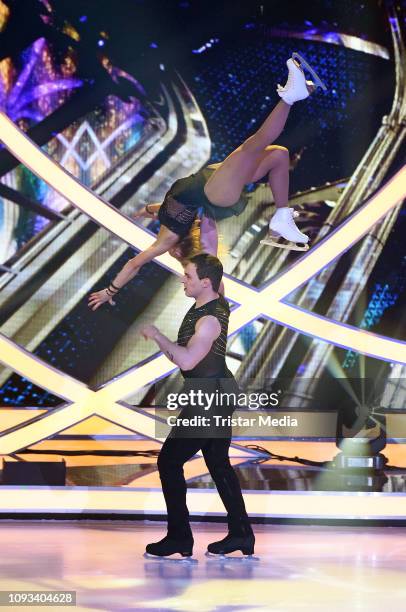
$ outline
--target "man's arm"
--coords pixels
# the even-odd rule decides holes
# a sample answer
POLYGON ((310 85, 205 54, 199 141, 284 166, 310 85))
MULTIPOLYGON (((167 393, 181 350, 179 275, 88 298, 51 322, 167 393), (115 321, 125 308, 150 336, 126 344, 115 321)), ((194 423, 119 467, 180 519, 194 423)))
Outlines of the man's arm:
POLYGON ((200 226, 200 241, 202 248, 205 252, 217 257, 218 243, 218 235, 216 222, 212 219, 204 215, 201 219, 200 226))
MULTIPOLYGON (((216 222, 212 219, 204 215, 201 220, 200 227, 200 243, 203 251, 216 257, 217 257, 218 247, 218 234, 216 222)), ((221 281, 218 292, 224 296, 224 285, 223 281, 221 281)))
POLYGON ((167 356, 172 361, 183 370, 187 371, 193 369, 209 352, 213 343, 221 333, 221 327, 217 318, 211 315, 208 315, 203 317, 197 322, 195 332, 188 342, 187 346, 183 347, 170 340, 157 329, 152 335, 148 334, 148 336, 155 340, 160 348, 167 356))

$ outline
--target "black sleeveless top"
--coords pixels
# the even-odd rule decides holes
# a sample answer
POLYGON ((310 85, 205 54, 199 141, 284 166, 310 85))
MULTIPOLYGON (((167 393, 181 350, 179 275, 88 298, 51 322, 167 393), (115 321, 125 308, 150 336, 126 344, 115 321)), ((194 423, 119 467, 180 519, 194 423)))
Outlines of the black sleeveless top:
POLYGON ((218 320, 221 326, 221 331, 219 336, 213 343, 209 352, 192 370, 180 371, 185 378, 228 378, 233 376, 226 366, 225 356, 230 309, 228 303, 221 294, 218 298, 210 301, 202 306, 197 308, 193 305, 186 314, 181 325, 178 333, 177 344, 181 346, 186 346, 193 334, 194 336, 196 324, 200 318, 209 315, 215 316, 218 320))
POLYGON ((206 167, 201 169, 200 171, 187 177, 176 180, 168 191, 160 208, 158 214, 158 218, 161 224, 180 236, 181 240, 189 233, 190 229, 200 210, 207 216, 215 220, 221 220, 232 216, 241 214, 247 206, 249 200, 247 194, 244 190, 240 198, 237 203, 231 206, 223 207, 216 206, 209 201, 205 193, 204 188, 206 183, 214 171, 214 169, 206 167))

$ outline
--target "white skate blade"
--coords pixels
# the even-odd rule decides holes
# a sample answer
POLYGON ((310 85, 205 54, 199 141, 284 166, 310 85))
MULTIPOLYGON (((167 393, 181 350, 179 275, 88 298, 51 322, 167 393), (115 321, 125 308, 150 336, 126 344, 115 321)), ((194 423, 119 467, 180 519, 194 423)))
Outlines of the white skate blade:
POLYGON ((197 559, 196 559, 191 556, 181 556, 180 553, 174 553, 171 555, 164 556, 154 555, 150 553, 144 552, 143 557, 147 559, 151 559, 160 561, 164 561, 176 563, 197 563, 197 559))
POLYGON ((253 554, 244 555, 242 552, 241 555, 234 555, 234 553, 212 553, 206 550, 205 556, 211 559, 216 560, 225 561, 240 562, 248 560, 256 561, 260 559, 257 557, 253 554))
POLYGON ((260 244, 268 246, 273 246, 279 248, 290 250, 301 251, 305 251, 309 250, 309 245, 305 244, 301 247, 296 244, 297 243, 292 242, 282 243, 277 241, 277 239, 272 237, 268 235, 267 238, 260 241, 260 244))
POLYGON ((311 75, 315 86, 322 88, 323 91, 327 91, 327 88, 323 81, 320 78, 317 73, 310 65, 301 55, 296 52, 292 52, 292 59, 297 60, 300 64, 302 68, 307 70, 311 75))

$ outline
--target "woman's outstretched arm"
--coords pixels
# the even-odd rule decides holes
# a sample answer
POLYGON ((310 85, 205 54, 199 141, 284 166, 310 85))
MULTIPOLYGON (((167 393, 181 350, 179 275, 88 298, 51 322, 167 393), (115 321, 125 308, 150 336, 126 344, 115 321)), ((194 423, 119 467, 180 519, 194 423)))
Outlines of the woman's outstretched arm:
POLYGON ((134 213, 133 218, 136 219, 143 217, 150 218, 157 218, 158 213, 160 208, 162 204, 160 203, 150 203, 152 204, 147 204, 140 209, 134 213))
POLYGON ((114 306, 113 295, 128 282, 136 276, 142 266, 152 260, 156 257, 166 252, 178 242, 179 236, 165 227, 161 226, 157 239, 153 244, 144 251, 138 254, 127 262, 113 280, 109 287, 93 293, 89 295, 88 306, 94 311, 104 303, 108 302, 114 306))

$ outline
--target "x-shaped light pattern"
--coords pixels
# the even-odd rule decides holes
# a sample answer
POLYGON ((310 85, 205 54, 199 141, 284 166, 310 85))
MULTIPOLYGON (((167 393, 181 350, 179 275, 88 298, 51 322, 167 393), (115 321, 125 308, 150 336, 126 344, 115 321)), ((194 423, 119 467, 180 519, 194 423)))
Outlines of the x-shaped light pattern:
MULTIPOLYGON (((248 323, 263 315, 280 324, 329 343, 384 360, 406 364, 406 343, 343 324, 304 310, 285 301, 290 294, 351 247, 404 198, 406 191, 406 166, 404 166, 383 188, 316 246, 259 290, 229 276, 225 277, 225 291, 228 298, 237 305, 231 312, 229 333, 235 333, 248 323)), ((122 400, 132 394, 138 389, 166 376, 176 368, 163 354, 158 354, 108 382, 96 391, 55 369, 4 336, 0 334, 0 358, 8 367, 58 396, 66 398, 69 403, 17 428, 4 433, 0 438, 0 454, 8 454, 51 436, 95 414, 154 439, 156 419, 140 410, 127 407, 122 400)), ((38 147, 5 114, 0 113, 0 138, 15 157, 88 216, 136 249, 145 250, 156 238, 84 186, 38 147)), ((175 273, 182 273, 181 266, 166 254, 157 258, 158 262, 175 273)))

